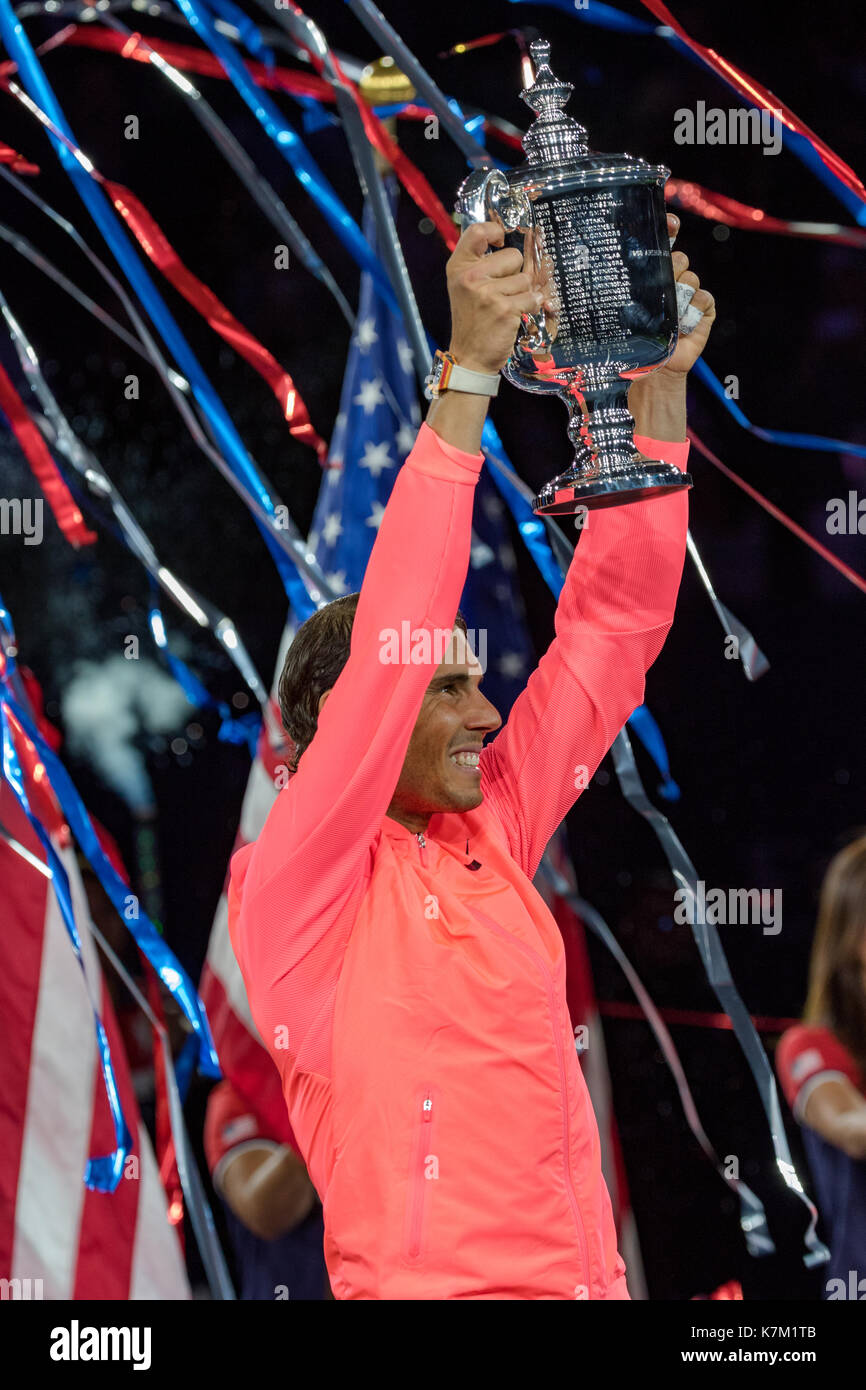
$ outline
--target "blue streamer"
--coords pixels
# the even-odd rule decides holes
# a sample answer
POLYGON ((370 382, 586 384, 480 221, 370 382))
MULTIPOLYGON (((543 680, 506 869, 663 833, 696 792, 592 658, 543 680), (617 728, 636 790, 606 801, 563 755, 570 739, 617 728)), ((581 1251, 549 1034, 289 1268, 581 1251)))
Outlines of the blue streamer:
POLYGON ((219 713, 222 720, 218 736, 219 741, 248 745, 251 757, 255 758, 262 719, 256 712, 240 717, 234 716, 228 703, 215 699, 187 665, 169 649, 162 610, 152 601, 148 616, 151 633, 163 659, 171 671, 191 705, 198 709, 211 709, 219 713))
MULTIPOLYGON (((657 32, 657 25, 629 15, 597 0, 593 0, 583 8, 577 5, 574 0, 531 0, 531 3, 540 3, 549 8, 559 9, 572 15, 576 13, 592 25, 610 30, 651 36, 657 32)), ((512 0, 512 3, 526 3, 526 0, 512 0)))
POLYGON ((275 55, 265 42, 262 33, 250 17, 230 0, 207 0, 211 8, 220 17, 235 27, 239 33, 243 44, 249 53, 264 64, 270 71, 276 66, 275 55))
MULTIPOLYGON (((235 477, 243 481, 269 515, 275 516, 275 506, 221 401, 167 307, 129 243, 105 194, 82 168, 65 143, 48 130, 48 136, 61 163, 128 280, 187 380, 235 477)), ((21 24, 15 16, 9 0, 0 0, 0 34, 29 94, 73 145, 78 144, 21 24)), ((255 519, 280 574, 291 603, 306 615, 313 610, 296 568, 265 524, 255 519)))
MULTIPOLYGON (((567 12, 593 26, 646 36, 651 35, 662 39, 693 64, 706 71, 709 66, 667 25, 651 23, 634 17, 596 0, 582 8, 575 5, 574 0, 510 0, 513 4, 538 3, 567 12)), ((830 190, 854 217, 859 225, 866 225, 866 199, 849 188, 825 163, 808 138, 783 126, 782 133, 783 144, 830 190)), ((719 74, 710 69, 718 79, 733 90, 737 90, 719 74)), ((758 109, 763 109, 738 91, 740 98, 758 109)))
MULTIPOLYGON (((206 5, 198 0, 174 0, 193 30, 218 59, 229 80, 358 264, 372 275, 379 291, 394 314, 399 316, 399 309, 387 274, 358 227, 294 129, 285 119, 270 97, 257 85, 231 44, 216 31, 206 5)), ((10 0, 1 0, 7 6, 10 0)))
POLYGON ((141 950, 150 962, 190 1022, 197 1037, 199 1066, 205 1074, 218 1078, 221 1074, 205 1011, 192 982, 146 913, 140 909, 137 919, 127 919, 129 888, 113 867, 102 848, 90 817, 68 773, 60 760, 47 744, 33 721, 13 693, 15 664, 12 653, 15 643, 7 612, 0 597, 0 622, 5 638, 6 671, 2 678, 6 703, 36 748, 45 767, 48 779, 75 839, 99 878, 102 885, 141 950))
POLYGON ((866 445, 816 435, 766 429, 753 425, 735 401, 728 396, 723 385, 700 357, 692 370, 725 407, 740 426, 761 440, 783 446, 813 451, 847 453, 866 459, 866 445))
POLYGON ((634 711, 627 722, 652 758, 663 779, 657 789, 660 796, 669 801, 680 800, 680 788, 671 776, 669 758, 661 731, 655 719, 645 703, 634 711))
MULTIPOLYGON (((76 925, 70 886, 64 865, 55 850, 49 835, 30 807, 23 776, 6 713, 0 703, 0 729, 4 775, 44 849, 56 898, 79 965, 86 978, 80 939, 76 925)), ((114 1129, 116 1146, 112 1154, 88 1159, 84 1177, 85 1185, 94 1190, 109 1193, 115 1191, 122 1177, 125 1161, 132 1147, 132 1138, 122 1111, 114 1066, 106 1031, 96 1007, 92 1004, 101 1069, 114 1129)), ((24 726, 15 703, 7 694, 6 703, 24 726)))

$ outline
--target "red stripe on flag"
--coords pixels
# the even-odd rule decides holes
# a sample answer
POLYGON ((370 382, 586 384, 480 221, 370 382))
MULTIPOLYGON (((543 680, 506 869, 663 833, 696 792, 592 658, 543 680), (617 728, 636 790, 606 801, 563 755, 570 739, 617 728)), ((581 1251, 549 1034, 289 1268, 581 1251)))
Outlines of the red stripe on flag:
MULTIPOLYGON (((48 880, 25 861, 0 837, 0 880, 3 886, 3 926, 0 932, 0 1016, 3 1020, 3 1037, 0 1049, 0 1232, 0 1277, 10 1279, 15 1227, 14 1222, 29 1080, 31 1048, 36 1014, 43 942, 48 880)), ((8 784, 0 778, 0 821, 11 835, 44 861, 42 849, 8 784)))
MULTIPOLYGON (((73 1298, 127 1301, 129 1294, 140 1185, 138 1178, 124 1176, 114 1193, 86 1192, 82 1209, 77 1266, 73 1298)), ((102 1016, 114 1065, 121 1107, 133 1138, 132 1154, 140 1174, 139 1113, 122 1039, 104 979, 100 980, 102 1016)), ((90 1155, 105 1155, 115 1147, 115 1133, 105 1089, 98 1076, 95 1087, 89 1151, 90 1155)))

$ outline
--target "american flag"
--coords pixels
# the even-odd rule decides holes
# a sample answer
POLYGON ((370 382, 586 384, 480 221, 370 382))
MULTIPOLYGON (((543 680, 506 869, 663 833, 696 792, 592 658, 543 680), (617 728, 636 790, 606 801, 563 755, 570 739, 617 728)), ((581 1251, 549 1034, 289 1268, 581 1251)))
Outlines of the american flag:
MULTIPOLYGON (((308 540, 336 596, 360 590, 366 565, 398 470, 412 448, 420 421, 411 348, 365 273, 329 455, 308 540)), ((460 606, 472 635, 483 635, 488 650, 475 652, 485 667, 484 690, 504 718, 529 677, 535 660, 518 583, 506 507, 485 469, 477 486, 469 573, 460 606)), ((263 1046, 253 1023, 242 979, 229 940, 226 894, 218 906, 200 989, 225 1074, 274 1126, 274 1135, 287 1143, 287 1122, 277 1072, 263 1046)), ((600 1028, 592 1027, 600 1045, 582 1061, 601 1130, 605 1170, 618 1228, 625 1241, 633 1296, 641 1297, 642 1285, 600 1028)), ((274 776, 285 756, 262 737, 245 796, 235 849, 258 836, 277 793, 274 776)), ((582 1021, 598 1019, 582 926, 561 904, 551 904, 564 933, 568 958, 569 1005, 582 1021)), ((368 206, 364 219, 365 236, 375 245, 375 224, 368 206)), ((292 634, 288 628, 276 666, 275 687, 292 634)))
POLYGON ((0 935, 0 1017, 4 1021, 0 1062, 0 1297, 13 1299, 84 1300, 188 1299, 190 1291, 177 1231, 169 1222, 166 1197, 147 1132, 141 1121, 123 1043, 89 927, 89 906, 69 837, 61 823, 48 827, 68 875, 87 979, 78 965, 50 880, 45 876, 46 854, 8 784, 0 778, 0 881, 3 885, 3 920, 0 935), (89 1191, 83 1181, 87 1159, 113 1150, 114 1132, 97 1051, 91 997, 97 1001, 110 1043, 122 1109, 134 1142, 122 1178, 114 1193, 89 1191))

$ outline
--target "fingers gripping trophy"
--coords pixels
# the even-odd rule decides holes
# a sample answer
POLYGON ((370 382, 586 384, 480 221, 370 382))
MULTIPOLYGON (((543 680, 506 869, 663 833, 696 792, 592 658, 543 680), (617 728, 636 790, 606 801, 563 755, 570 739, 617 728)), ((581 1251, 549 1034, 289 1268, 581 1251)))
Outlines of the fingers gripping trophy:
POLYGON ((585 129, 563 111, 574 87, 557 79, 549 67, 550 43, 540 38, 531 44, 536 81, 520 95, 537 115, 523 140, 526 162, 508 173, 482 168, 472 172, 458 190, 456 209, 464 229, 473 222, 492 221, 503 225, 506 245, 515 246, 524 254, 524 265, 545 289, 546 307, 525 316, 503 375, 520 389, 561 396, 569 411, 568 433, 575 452, 571 467, 544 486, 533 504, 537 514, 561 515, 635 501, 691 486, 691 478, 672 465, 645 457, 635 447, 627 397, 629 384, 667 362, 678 344, 677 298, 663 192, 670 170, 626 154, 607 155, 589 151, 585 129))

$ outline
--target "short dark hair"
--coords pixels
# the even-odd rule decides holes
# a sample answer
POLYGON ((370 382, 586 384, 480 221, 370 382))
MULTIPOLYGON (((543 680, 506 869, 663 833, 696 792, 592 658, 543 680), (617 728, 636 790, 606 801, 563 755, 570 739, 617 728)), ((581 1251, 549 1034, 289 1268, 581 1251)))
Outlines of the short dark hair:
MULTIPOLYGON (((352 629, 360 593, 352 593, 338 598, 316 611, 298 629, 287 652, 278 686, 279 703, 283 725, 294 745, 294 753, 289 763, 289 773, 295 774, 301 756, 311 742, 317 728, 319 700, 322 694, 333 688, 350 655, 352 629)), ((453 624, 466 633, 468 629, 463 614, 458 611, 453 624)))

